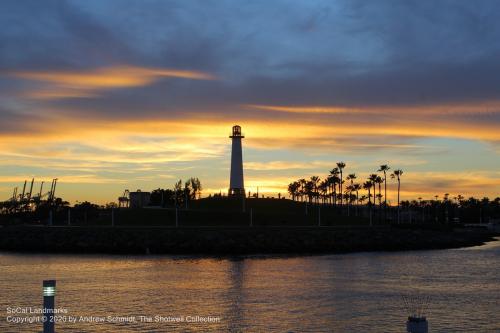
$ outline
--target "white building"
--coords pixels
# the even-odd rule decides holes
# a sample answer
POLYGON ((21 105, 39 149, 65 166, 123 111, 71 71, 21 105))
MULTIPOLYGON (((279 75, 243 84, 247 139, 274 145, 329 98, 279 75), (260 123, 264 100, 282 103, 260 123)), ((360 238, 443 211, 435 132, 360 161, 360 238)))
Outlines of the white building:
POLYGON ((232 140, 231 162, 230 179, 229 196, 245 196, 244 180, 243 173, 242 145, 242 140, 244 137, 241 131, 241 126, 235 125, 232 129, 232 135, 229 136, 232 140))

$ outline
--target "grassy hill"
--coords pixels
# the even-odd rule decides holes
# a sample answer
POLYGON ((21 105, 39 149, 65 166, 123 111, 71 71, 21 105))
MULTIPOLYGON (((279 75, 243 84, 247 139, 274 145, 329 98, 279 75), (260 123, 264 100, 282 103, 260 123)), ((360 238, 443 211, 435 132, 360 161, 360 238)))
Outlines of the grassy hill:
MULTIPOLYGON (((246 199, 222 198, 206 198, 198 200, 192 200, 187 207, 178 207, 177 212, 178 226, 249 226, 251 222, 253 226, 317 226, 321 219, 321 225, 366 225, 370 223, 367 218, 354 216, 356 210, 352 209, 351 216, 341 216, 334 207, 313 205, 284 199, 246 199)), ((114 214, 115 225, 138 226, 176 226, 176 208, 146 207, 148 208, 132 209, 127 208, 115 209, 114 214)), ((72 225, 111 225, 111 210, 102 210, 96 215, 85 217, 75 212, 72 216, 72 225)), ((55 224, 64 224, 65 217, 61 216, 55 224)))

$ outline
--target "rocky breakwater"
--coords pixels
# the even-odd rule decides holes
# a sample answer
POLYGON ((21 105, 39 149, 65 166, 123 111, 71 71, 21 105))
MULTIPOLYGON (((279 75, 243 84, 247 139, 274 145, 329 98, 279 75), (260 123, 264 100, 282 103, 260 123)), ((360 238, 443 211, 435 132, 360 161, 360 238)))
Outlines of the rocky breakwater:
POLYGON ((273 227, 207 228, 197 227, 189 228, 121 227, 112 228, 102 227, 45 227, 17 226, 0 228, 0 250, 22 252, 91 253, 156 254, 197 254, 220 255, 253 254, 293 254, 338 253, 361 251, 390 251, 449 248, 479 245, 492 240, 497 235, 484 229, 456 229, 434 230, 414 228, 410 229, 385 227, 374 228, 364 227, 273 227))

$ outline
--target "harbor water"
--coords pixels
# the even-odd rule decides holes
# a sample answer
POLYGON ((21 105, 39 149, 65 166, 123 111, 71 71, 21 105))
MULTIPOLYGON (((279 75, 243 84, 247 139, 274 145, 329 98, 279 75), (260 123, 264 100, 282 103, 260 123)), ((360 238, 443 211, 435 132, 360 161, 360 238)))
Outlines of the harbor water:
POLYGON ((405 332, 407 314, 402 296, 414 295, 430 299, 425 309, 430 332, 500 332, 500 240, 478 247, 443 250, 399 252, 379 252, 316 256, 286 257, 258 256, 214 258, 187 256, 138 256, 27 254, 0 253, 0 311, 0 332, 41 332, 42 323, 14 322, 12 318, 33 317, 37 314, 17 313, 22 310, 33 311, 42 306, 42 280, 57 279, 56 307, 64 310, 56 324, 56 332, 304 332, 405 332), (68 317, 75 317, 75 322, 68 321, 68 317))

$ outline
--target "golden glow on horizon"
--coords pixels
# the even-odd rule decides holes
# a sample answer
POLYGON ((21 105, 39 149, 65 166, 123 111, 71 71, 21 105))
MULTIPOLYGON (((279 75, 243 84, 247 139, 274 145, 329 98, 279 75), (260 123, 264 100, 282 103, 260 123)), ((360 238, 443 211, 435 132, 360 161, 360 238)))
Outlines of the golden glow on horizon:
MULTIPOLYGON (((372 145, 389 148, 401 145, 390 141, 373 143, 371 137, 395 136, 406 137, 439 137, 494 141, 500 140, 500 133, 495 122, 475 122, 456 119, 445 114, 435 114, 433 118, 422 117, 421 113, 426 111, 424 106, 422 112, 403 112, 391 115, 390 119, 378 120, 370 116, 356 117, 337 115, 332 119, 315 118, 267 119, 252 115, 251 119, 245 113, 238 116, 245 125, 247 136, 246 144, 260 148, 281 146, 285 147, 310 146, 320 146, 325 140, 331 145, 333 140, 338 140, 341 145, 344 138, 347 145, 351 144, 368 148, 372 145), (259 141, 267 140, 266 145, 259 141), (364 138, 366 140, 350 140, 364 138)), ((91 135, 95 138, 110 139, 122 135, 154 136, 159 134, 171 137, 224 139, 233 122, 227 119, 227 115, 213 113, 209 119, 200 114, 187 112, 183 118, 170 120, 160 119, 95 119, 69 115, 57 110, 47 110, 42 118, 36 117, 31 124, 28 119, 24 124, 28 129, 23 132, 13 133, 0 133, 0 137, 8 141, 18 137, 54 138, 58 139, 80 135, 91 135), (39 123, 44 120, 52 126, 40 128, 39 123)), ((483 110, 482 106, 477 108, 483 110)), ((132 147, 124 149, 135 149, 132 147)))
MULTIPOLYGON (((196 168, 190 175, 199 177, 208 184, 203 192, 207 196, 212 189, 224 188, 227 178, 204 176, 199 173, 206 161, 224 157, 230 146, 227 136, 234 122, 224 114, 212 114, 210 118, 202 114, 186 112, 183 118, 163 119, 95 119, 82 116, 71 116, 59 110, 43 110, 38 116, 24 123, 26 131, 0 133, 0 145, 2 165, 14 165, 27 170, 34 165, 41 165, 48 170, 59 170, 67 172, 62 176, 51 171, 37 178, 49 179, 58 177, 69 193, 68 198, 81 199, 77 192, 80 185, 91 184, 115 185, 118 192, 130 184, 152 184, 160 178, 163 184, 173 183, 181 169, 170 168, 164 171, 165 164, 188 162, 196 168), (27 145, 26 142, 37 142, 37 145, 27 145), (142 170, 142 175, 133 174, 142 170), (42 122, 51 126, 40 126, 42 122), (79 184, 72 187, 68 184, 79 184)), ((245 148, 260 150, 300 150, 311 155, 311 160, 290 162, 277 160, 268 162, 245 160, 247 190, 255 193, 258 185, 259 192, 268 195, 285 194, 288 183, 296 178, 309 177, 315 174, 323 177, 335 164, 316 160, 314 155, 327 154, 334 160, 348 159, 341 157, 358 150, 371 153, 376 149, 382 149, 386 152, 421 150, 431 154, 435 152, 430 144, 422 145, 405 140, 417 138, 454 138, 492 142, 500 142, 500 132, 494 122, 468 122, 448 117, 448 113, 437 113, 430 117, 422 117, 420 112, 392 113, 390 119, 377 120, 369 115, 352 117, 349 112, 329 115, 332 119, 323 117, 317 118, 312 114, 302 117, 282 119, 270 119, 244 114, 238 115, 246 135, 245 148), (286 172, 286 176, 276 176, 277 172, 286 172)), ((425 198, 446 192, 465 195, 482 195, 497 196, 500 188, 500 174, 491 172, 424 172, 411 170, 403 175, 402 199, 413 199, 420 196, 425 198), (433 184, 446 184, 445 188, 433 184)), ((21 183, 33 176, 27 171, 26 175, 0 177, 0 183, 21 183)), ((369 173, 367 167, 359 167, 347 160, 349 168, 361 177, 369 173)), ((407 164, 389 160, 391 166, 422 165, 427 162, 407 164)), ((2 190, 4 198, 11 195, 11 189, 2 190)), ((394 189, 389 189, 390 199, 394 200, 394 189)))

